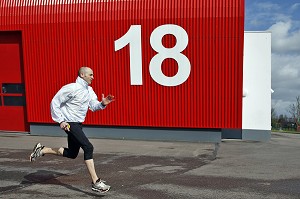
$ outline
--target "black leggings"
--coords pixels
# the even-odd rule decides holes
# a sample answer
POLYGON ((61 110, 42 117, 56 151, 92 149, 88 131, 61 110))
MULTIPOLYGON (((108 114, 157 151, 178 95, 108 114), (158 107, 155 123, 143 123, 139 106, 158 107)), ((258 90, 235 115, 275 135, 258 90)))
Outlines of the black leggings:
POLYGON ((82 124, 80 123, 68 122, 70 125, 70 131, 64 131, 67 133, 68 137, 68 148, 64 148, 63 156, 66 157, 74 159, 77 157, 81 146, 84 152, 84 160, 94 159, 93 158, 93 150, 94 148, 92 144, 91 144, 86 136, 82 130, 82 124))

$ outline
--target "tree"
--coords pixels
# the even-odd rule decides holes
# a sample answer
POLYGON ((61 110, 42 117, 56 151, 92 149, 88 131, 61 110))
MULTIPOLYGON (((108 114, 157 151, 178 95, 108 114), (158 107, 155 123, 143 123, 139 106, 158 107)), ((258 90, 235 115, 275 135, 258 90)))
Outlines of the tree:
POLYGON ((271 107, 271 125, 272 129, 277 129, 278 127, 278 119, 277 114, 275 110, 275 107, 271 107))
POLYGON ((291 115, 291 117, 292 117, 294 121, 297 126, 297 131, 300 131, 300 96, 297 96, 296 99, 296 103, 294 104, 289 105, 288 110, 288 111, 291 115))

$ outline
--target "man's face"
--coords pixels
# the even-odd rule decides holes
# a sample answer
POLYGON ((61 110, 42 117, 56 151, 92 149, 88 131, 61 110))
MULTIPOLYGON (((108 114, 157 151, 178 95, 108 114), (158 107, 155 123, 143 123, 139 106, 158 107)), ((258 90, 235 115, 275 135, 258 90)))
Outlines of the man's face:
POLYGON ((94 79, 93 72, 89 67, 84 74, 83 73, 82 78, 90 85, 91 84, 93 79, 94 79))

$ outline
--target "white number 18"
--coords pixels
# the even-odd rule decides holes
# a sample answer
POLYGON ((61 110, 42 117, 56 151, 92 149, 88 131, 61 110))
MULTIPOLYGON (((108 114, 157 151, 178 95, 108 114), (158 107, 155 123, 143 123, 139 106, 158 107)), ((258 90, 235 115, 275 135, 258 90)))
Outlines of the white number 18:
MULTIPOLYGON (((171 24, 167 24, 158 27, 153 31, 150 37, 150 45, 157 53, 151 60, 149 66, 149 70, 150 74, 154 81, 161 85, 166 86, 177 86, 185 82, 188 78, 190 74, 191 69, 191 65, 189 59, 185 55, 181 53, 188 45, 188 35, 185 30, 181 27, 177 25, 171 24), (163 61, 168 58, 172 58, 177 62, 178 66, 178 71, 176 75, 172 77, 165 76, 162 71, 162 65, 163 61), (168 34, 174 35, 176 39, 176 43, 174 47, 170 48, 165 48, 162 43, 162 37, 168 34)), ((130 49, 130 73, 131 85, 142 85, 142 66, 141 25, 132 25, 126 34, 122 36, 122 37, 115 41, 115 52, 123 48, 128 44, 130 49)))

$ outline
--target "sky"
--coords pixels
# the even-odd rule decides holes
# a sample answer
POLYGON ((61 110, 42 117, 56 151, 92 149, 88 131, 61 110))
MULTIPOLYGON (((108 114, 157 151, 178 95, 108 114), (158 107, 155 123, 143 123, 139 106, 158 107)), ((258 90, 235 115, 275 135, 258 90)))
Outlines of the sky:
POLYGON ((288 109, 289 105, 296 103, 296 97, 300 95, 300 18, 300 0, 245 0, 245 31, 271 31, 272 43, 272 83, 272 89, 275 91, 272 95, 272 108, 274 108, 277 115, 283 114, 289 116, 288 109))

